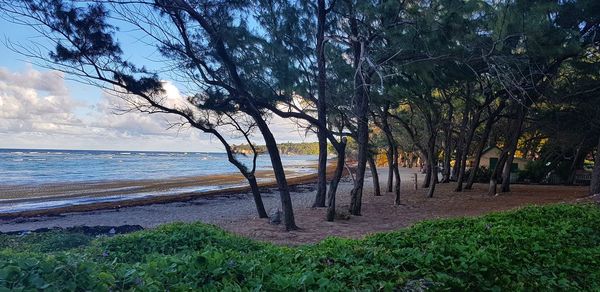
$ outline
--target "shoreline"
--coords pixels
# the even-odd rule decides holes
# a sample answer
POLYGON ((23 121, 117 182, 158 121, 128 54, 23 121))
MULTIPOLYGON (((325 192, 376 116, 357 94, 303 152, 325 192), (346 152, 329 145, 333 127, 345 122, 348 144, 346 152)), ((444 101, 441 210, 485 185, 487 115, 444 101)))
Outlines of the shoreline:
MULTIPOLYGON (((339 184, 336 201, 337 209, 343 214, 333 222, 324 221, 326 208, 313 208, 316 189, 316 178, 305 183, 290 179, 290 191, 296 221, 301 230, 285 232, 282 225, 273 225, 266 219, 258 218, 252 197, 248 192, 240 191, 222 192, 211 195, 200 195, 191 200, 100 209, 80 212, 74 209, 57 215, 22 217, 6 220, 0 219, 0 233, 15 232, 25 233, 32 230, 86 226, 81 228, 104 226, 140 226, 145 229, 152 228, 168 223, 181 222, 185 223, 200 222, 212 224, 239 235, 277 244, 292 245, 317 242, 329 236, 339 236, 347 238, 360 238, 367 234, 400 229, 424 220, 440 218, 471 217, 498 211, 511 210, 525 206, 564 203, 589 203, 586 187, 534 185, 513 185, 511 193, 506 193, 499 196, 487 196, 487 184, 475 184, 473 189, 465 192, 454 192, 454 184, 441 184, 436 187, 438 191, 432 199, 427 196, 427 189, 413 190, 411 180, 416 169, 407 169, 401 168, 401 176, 403 180, 401 199, 403 204, 397 207, 394 203, 395 197, 393 193, 382 192, 382 196, 373 196, 373 185, 371 179, 365 181, 362 216, 346 216, 351 200, 350 195, 353 185, 351 178, 346 175, 339 184)), ((280 198, 276 187, 261 187, 261 193, 266 210, 270 212, 281 208, 280 198)), ((380 177, 384 177, 388 172, 384 169, 380 169, 380 177)), ((383 186, 384 180, 379 182, 383 186)))
MULTIPOLYGON (((226 196, 249 192, 250 188, 243 176, 238 173, 223 174, 191 177, 183 177, 168 179, 124 181, 91 182, 52 184, 33 186, 0 186, 0 193, 6 193, 8 189, 16 193, 0 200, 0 209, 9 209, 17 204, 28 204, 35 207, 23 210, 0 212, 0 222, 23 218, 46 216, 59 216, 64 213, 87 212, 101 210, 114 210, 119 208, 192 201, 204 197, 226 196), (53 202, 58 202, 59 206, 51 206, 53 202), (36 208, 35 204, 46 205, 36 208), (28 193, 24 198, 23 193, 28 193)), ((286 172, 289 187, 310 183, 316 181, 317 175, 315 166, 310 166, 315 172, 308 174, 297 171, 286 172)), ((277 186, 274 176, 272 171, 265 170, 256 172, 259 188, 272 188, 277 186)), ((327 171, 329 175, 333 173, 334 169, 330 164, 327 171)))

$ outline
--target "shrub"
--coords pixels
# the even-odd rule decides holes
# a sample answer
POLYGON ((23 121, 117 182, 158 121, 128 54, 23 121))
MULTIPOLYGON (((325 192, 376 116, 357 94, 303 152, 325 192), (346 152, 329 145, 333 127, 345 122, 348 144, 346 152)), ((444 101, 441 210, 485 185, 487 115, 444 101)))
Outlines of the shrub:
POLYGON ((386 291, 410 289, 457 290, 599 290, 600 282, 600 208, 590 205, 553 205, 541 207, 529 207, 514 211, 491 214, 481 217, 426 221, 406 229, 372 235, 360 240, 329 238, 317 244, 294 247, 284 247, 258 242, 232 235, 215 227, 202 224, 169 224, 153 230, 95 240, 84 247, 44 253, 31 250, 32 245, 13 245, 0 251, 0 290, 178 290, 259 290, 278 291, 301 290, 382 290, 386 291))
POLYGON ((536 183, 541 183, 546 177, 550 170, 548 166, 546 166, 546 162, 541 160, 537 160, 535 161, 530 161, 526 163, 525 169, 521 172, 520 177, 521 179, 536 183))
POLYGON ((16 235, 0 235, 0 249, 28 250, 29 251, 39 252, 62 251, 84 246, 90 243, 94 237, 82 233, 54 230, 52 230, 47 232, 16 235))

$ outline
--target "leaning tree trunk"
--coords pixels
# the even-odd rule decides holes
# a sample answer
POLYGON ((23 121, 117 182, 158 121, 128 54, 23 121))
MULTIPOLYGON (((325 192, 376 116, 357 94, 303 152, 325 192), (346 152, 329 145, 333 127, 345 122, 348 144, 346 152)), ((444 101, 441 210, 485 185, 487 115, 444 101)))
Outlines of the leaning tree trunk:
POLYGON ((512 165, 517 147, 518 141, 521 134, 522 126, 524 122, 527 113, 527 109, 523 107, 520 107, 518 116, 512 129, 512 133, 510 143, 508 151, 508 155, 503 169, 502 176, 502 181, 501 192, 510 192, 510 178, 512 165))
POLYGON ((388 166, 387 192, 393 192, 394 169, 394 165, 398 166, 398 150, 388 120, 389 102, 385 104, 381 118, 381 128, 385 135, 387 141, 388 147, 386 155, 388 166))
POLYGON ((278 186, 282 207, 284 223, 286 230, 293 230, 298 229, 295 223, 291 198, 287 181, 276 141, 266 122, 262 118, 259 113, 253 112, 253 118, 262 134, 268 153, 269 153, 275 178, 278 186))
POLYGON ((592 174, 592 177, 590 185, 590 195, 600 194, 600 138, 599 138, 594 161, 594 166, 592 174))
POLYGON ((395 179, 394 191, 395 195, 395 205, 400 205, 401 203, 400 199, 401 189, 401 180, 399 170, 399 154, 398 147, 394 147, 393 164, 393 171, 395 179))
POLYGON ((510 192, 510 182, 511 176, 512 164, 514 160, 515 152, 515 148, 517 147, 512 147, 512 144, 507 154, 507 158, 503 168, 502 175, 501 193, 502 192, 510 192))
POLYGON ((251 171, 248 170, 246 166, 235 157, 231 147, 220 133, 216 132, 215 135, 221 142, 225 148, 228 159, 229 162, 234 165, 247 180, 251 188, 251 190, 259 218, 269 218, 263 204, 261 193, 256 180, 255 174, 255 170, 257 154, 256 150, 248 138, 248 136, 245 136, 249 144, 252 149, 254 154, 253 161, 253 166, 251 171))
POLYGON ((437 165, 435 165, 432 170, 432 174, 430 178, 431 181, 428 189, 428 193, 427 196, 431 198, 434 194, 436 185, 438 181, 438 179, 436 179, 438 170, 437 165))
POLYGON ((427 171, 431 173, 429 177, 430 180, 428 192, 428 197, 433 197, 436 185, 438 182, 438 172, 437 161, 435 153, 435 140, 434 138, 433 143, 434 144, 429 145, 429 155, 428 153, 429 158, 428 160, 429 166, 428 168, 430 169, 427 171))
POLYGON ((463 185, 466 169, 467 160, 470 148, 471 143, 472 143, 475 131, 478 125, 481 112, 480 110, 476 110, 473 116, 470 124, 468 129, 467 136, 464 142, 463 150, 459 159, 460 159, 461 163, 460 167, 458 171, 457 184, 455 191, 460 192, 463 190, 463 185))
MULTIPOLYGON (((245 96, 244 111, 251 116, 261 133, 270 157, 274 174, 279 190, 283 214, 283 220, 286 230, 293 230, 298 229, 295 223, 293 208, 288 185, 277 144, 272 132, 263 117, 263 113, 258 109, 252 101, 253 99, 245 90, 245 85, 240 77, 234 62, 227 52, 227 50, 222 38, 214 30, 207 30, 209 24, 201 23, 202 27, 208 32, 209 40, 215 43, 216 53, 225 66, 235 86, 239 93, 245 96)), ((195 13, 194 18, 203 19, 202 15, 196 12, 188 3, 185 9, 188 12, 195 13)))
POLYGON ((351 192, 351 197, 350 210, 349 210, 352 215, 359 216, 361 215, 362 199, 362 195, 363 191, 367 160, 368 152, 368 126, 366 121, 367 117, 364 115, 359 118, 357 133, 358 153, 357 162, 357 166, 356 175, 354 183, 354 187, 351 192))
MULTIPOLYGON (((326 125, 327 108, 326 107, 326 81, 324 44, 325 40, 324 31, 325 33, 326 17, 326 13, 325 0, 319 0, 317 6, 317 18, 318 22, 317 33, 317 48, 318 85, 317 92, 318 96, 317 109, 318 120, 321 125, 326 125)), ((327 180, 326 174, 327 162, 327 138, 322 129, 319 129, 317 133, 319 146, 318 169, 318 176, 317 191, 313 207, 325 207, 327 180)))
POLYGON ((259 216, 259 218, 268 218, 268 216, 263 203, 259 187, 256 178, 252 173, 251 175, 245 176, 248 181, 251 188, 252 193, 253 197, 259 216))
POLYGON ((499 177, 504 165, 505 164, 508 152, 506 148, 501 152, 501 153, 496 166, 493 171, 490 177, 488 195, 492 196, 496 195, 498 180, 499 177))
POLYGON ((379 179, 378 173, 375 160, 374 161, 374 156, 373 154, 369 154, 368 158, 368 162, 369 166, 372 176, 374 191, 374 196, 381 196, 381 193, 379 179))
POLYGON ((335 215, 335 205, 337 188, 343 174, 345 159, 345 154, 347 139, 344 137, 336 150, 337 150, 338 154, 336 167, 334 175, 331 181, 328 194, 327 210, 326 221, 334 221, 335 215))
POLYGON ((472 189, 476 174, 480 164, 483 151, 488 142, 489 137, 494 123, 494 118, 489 116, 486 122, 483 133, 476 150, 475 151, 475 157, 474 162, 471 168, 471 170, 464 189, 468 189, 468 190, 472 189))
POLYGON ((568 185, 572 185, 575 183, 575 179, 577 170, 583 168, 583 166, 585 159, 586 151, 583 151, 583 147, 584 141, 583 141, 577 146, 576 151, 573 160, 570 167, 570 173, 566 183, 568 185))

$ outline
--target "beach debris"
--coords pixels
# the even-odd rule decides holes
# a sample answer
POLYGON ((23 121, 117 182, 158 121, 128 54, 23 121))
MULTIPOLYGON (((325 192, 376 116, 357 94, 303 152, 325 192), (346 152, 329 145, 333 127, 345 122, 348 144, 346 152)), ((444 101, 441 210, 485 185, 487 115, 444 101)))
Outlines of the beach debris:
POLYGON ((108 233, 110 234, 108 235, 115 235, 116 233, 116 232, 115 228, 111 228, 108 233))
POLYGON ((281 210, 277 209, 273 209, 270 214, 269 219, 270 217, 270 224, 277 225, 279 225, 281 222, 281 218, 282 214, 281 210))

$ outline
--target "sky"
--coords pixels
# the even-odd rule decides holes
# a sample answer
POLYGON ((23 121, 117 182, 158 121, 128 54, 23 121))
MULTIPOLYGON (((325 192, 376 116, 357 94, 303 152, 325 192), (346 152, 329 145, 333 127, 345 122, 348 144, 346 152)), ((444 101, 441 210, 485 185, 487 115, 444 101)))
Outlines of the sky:
MULTIPOLYGON (((223 152, 223 147, 215 138, 188 127, 168 127, 179 120, 171 116, 162 114, 151 115, 132 112, 124 114, 116 112, 122 101, 98 88, 72 80, 68 75, 35 65, 35 60, 29 59, 7 47, 6 43, 19 43, 24 45, 34 42, 44 42, 34 30, 28 27, 11 23, 0 17, 1 38, 0 49, 0 148, 109 150, 168 151, 194 151, 223 152)), ((119 37, 119 41, 125 52, 136 52, 128 58, 137 63, 152 67, 156 59, 156 52, 147 46, 132 32, 119 37)), ((315 141, 314 135, 307 136, 291 121, 272 116, 269 123, 278 142, 294 142, 315 141)), ((174 81, 164 80, 169 99, 180 100, 186 99, 174 81)), ((238 144, 243 141, 232 136, 233 142, 238 144)), ((260 144, 260 134, 255 134, 256 141, 260 144)))

